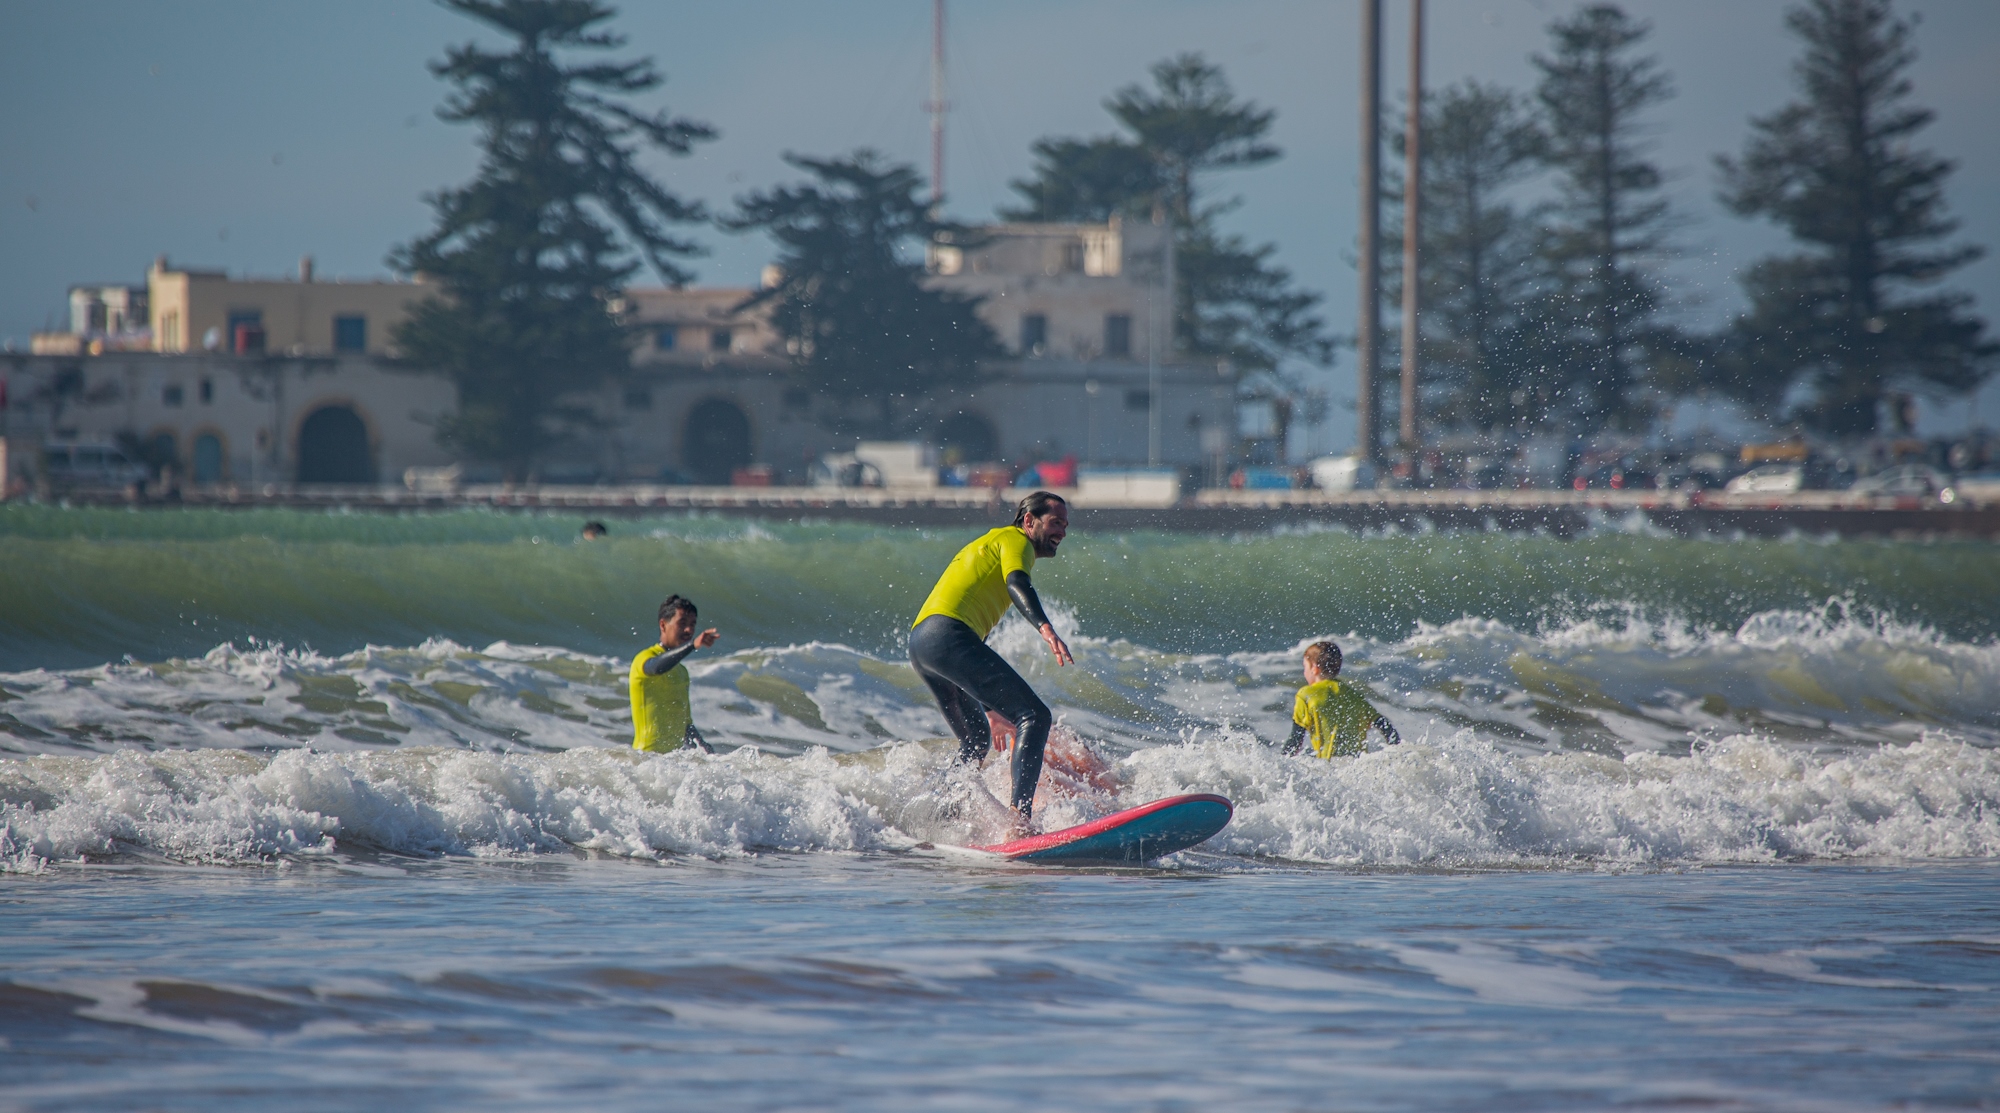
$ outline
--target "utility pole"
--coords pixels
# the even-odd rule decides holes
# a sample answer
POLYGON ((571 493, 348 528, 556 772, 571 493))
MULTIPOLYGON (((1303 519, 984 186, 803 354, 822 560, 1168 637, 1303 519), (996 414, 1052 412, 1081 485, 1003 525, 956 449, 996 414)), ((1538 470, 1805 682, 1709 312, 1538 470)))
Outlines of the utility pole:
POLYGON ((1423 89, 1424 0, 1410 0, 1409 97, 1405 149, 1405 179, 1403 205, 1404 233, 1402 283, 1401 360, 1399 440, 1405 453, 1415 453, 1419 446, 1419 404, 1418 399, 1420 276, 1419 271, 1419 249, 1421 218, 1421 124, 1423 89))
POLYGON ((1364 461, 1375 461, 1379 442, 1376 377, 1379 361, 1380 311, 1380 108, 1381 12, 1382 0, 1361 0, 1362 26, 1361 154, 1360 181, 1361 218, 1358 237, 1359 259, 1359 311, 1357 325, 1357 456, 1364 461))
POLYGON ((945 0, 933 0, 933 35, 931 65, 931 96, 925 107, 931 118, 931 207, 934 217, 940 210, 944 195, 944 123, 947 106, 945 91, 945 0))

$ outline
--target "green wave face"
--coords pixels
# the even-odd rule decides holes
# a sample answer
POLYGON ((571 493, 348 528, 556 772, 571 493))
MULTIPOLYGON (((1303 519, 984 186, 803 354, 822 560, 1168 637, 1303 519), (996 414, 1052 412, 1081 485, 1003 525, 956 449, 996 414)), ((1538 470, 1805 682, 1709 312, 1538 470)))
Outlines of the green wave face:
MULTIPOLYGON (((694 516, 615 521, 609 541, 578 542, 583 517, 466 512, 403 516, 269 511, 141 512, 0 506, 0 672, 197 655, 222 642, 261 640, 332 653, 444 637, 466 645, 502 640, 618 655, 650 640, 658 601, 673 591, 693 598, 734 647, 837 641, 891 657, 938 569, 974 531, 761 524, 694 516)), ((1622 615, 1724 631, 1770 610, 1815 610, 1831 599, 1965 642, 1988 642, 2000 628, 2000 553, 1987 543, 1688 541, 1609 532, 1573 541, 1499 534, 1362 537, 1333 532, 1229 537, 1073 533, 1060 558, 1037 568, 1041 592, 1065 603, 1087 633, 1177 654, 1275 650, 1324 633, 1400 639, 1423 627, 1479 617, 1527 631, 1622 615)))

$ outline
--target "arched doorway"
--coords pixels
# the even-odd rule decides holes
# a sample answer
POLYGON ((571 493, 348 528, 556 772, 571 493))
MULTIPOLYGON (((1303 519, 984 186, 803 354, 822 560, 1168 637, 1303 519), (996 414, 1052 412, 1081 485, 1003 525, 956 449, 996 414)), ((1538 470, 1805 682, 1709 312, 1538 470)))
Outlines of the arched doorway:
POLYGON ((202 433, 194 439, 192 455, 192 479, 199 484, 210 484, 218 482, 223 478, 224 452, 220 437, 212 433, 202 433))
POLYGON ((961 411, 946 418, 939 428, 938 437, 947 459, 955 463, 974 463, 995 461, 998 453, 998 437, 990 421, 980 414, 961 411))
POLYGON ((708 399, 697 404, 690 411, 685 422, 681 443, 683 468, 703 484, 728 484, 733 470, 750 464, 753 458, 749 420, 741 409, 733 403, 720 399, 708 399))
POLYGON ((367 484, 376 481, 366 425, 350 406, 328 405, 313 411, 300 426, 298 438, 298 462, 297 483, 367 484))

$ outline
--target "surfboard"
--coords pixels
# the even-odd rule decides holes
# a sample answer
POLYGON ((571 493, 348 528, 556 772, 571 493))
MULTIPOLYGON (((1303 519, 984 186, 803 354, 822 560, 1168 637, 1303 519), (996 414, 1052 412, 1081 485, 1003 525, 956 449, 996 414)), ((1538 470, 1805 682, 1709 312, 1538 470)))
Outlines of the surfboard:
POLYGON ((1207 793, 1181 795, 1158 800, 1080 825, 975 849, 1014 860, 1041 863, 1139 863, 1196 846, 1221 831, 1233 817, 1233 804, 1225 797, 1207 793))

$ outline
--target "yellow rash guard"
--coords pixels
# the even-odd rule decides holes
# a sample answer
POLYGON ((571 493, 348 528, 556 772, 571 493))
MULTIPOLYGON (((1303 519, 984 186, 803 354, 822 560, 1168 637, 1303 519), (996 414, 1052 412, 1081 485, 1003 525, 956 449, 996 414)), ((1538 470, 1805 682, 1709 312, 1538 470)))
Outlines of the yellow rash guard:
POLYGON ((635 726, 634 748, 641 751, 666 752, 678 749, 683 745, 691 724, 691 712, 689 694, 690 676, 685 664, 678 664, 658 676, 648 676, 644 671, 645 662, 668 651, 657 643, 640 652, 633 660, 628 677, 632 712, 635 726))
POLYGON ((1299 690, 1295 699, 1293 722, 1307 731, 1313 752, 1320 758, 1356 755, 1365 752, 1366 733, 1379 716, 1355 685, 1344 685, 1335 678, 1310 683, 1299 690))
POLYGON ((951 561, 926 600, 912 627, 934 615, 943 615, 963 622, 982 638, 987 636, 1003 617, 1011 602, 1004 581, 1014 571, 1030 572, 1036 559, 1032 543, 1019 527, 1009 526, 993 529, 960 550, 951 561))

